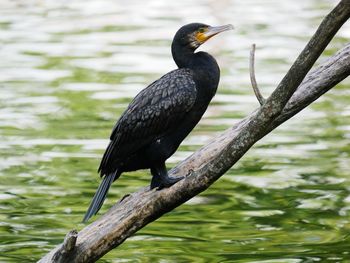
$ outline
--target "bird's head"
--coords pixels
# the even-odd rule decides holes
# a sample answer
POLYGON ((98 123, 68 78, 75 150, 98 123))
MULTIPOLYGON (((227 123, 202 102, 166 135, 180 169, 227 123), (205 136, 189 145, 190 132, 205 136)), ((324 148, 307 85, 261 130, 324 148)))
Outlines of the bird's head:
POLYGON ((182 26, 175 35, 174 40, 179 44, 184 47, 188 47, 194 50, 204 43, 209 39, 217 34, 228 30, 232 30, 234 28, 231 24, 220 26, 215 27, 200 23, 193 23, 182 26))

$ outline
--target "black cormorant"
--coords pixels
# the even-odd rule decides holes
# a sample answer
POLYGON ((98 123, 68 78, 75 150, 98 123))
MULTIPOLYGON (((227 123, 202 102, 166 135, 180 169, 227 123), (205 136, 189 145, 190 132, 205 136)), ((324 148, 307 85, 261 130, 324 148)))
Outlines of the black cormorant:
POLYGON ((98 170, 102 178, 102 182, 98 188, 83 221, 87 221, 90 217, 98 212, 104 201, 111 185, 123 172, 149 168, 152 175, 151 188, 157 187, 161 188, 171 186, 184 177, 169 177, 166 169, 165 162, 177 149, 180 144, 200 120, 216 92, 220 76, 220 70, 216 61, 211 55, 205 52, 194 52, 198 47, 216 34, 227 30, 234 29, 232 25, 214 27, 199 23, 192 23, 181 27, 175 35, 171 47, 173 59, 179 68, 168 73, 148 86, 135 97, 113 128, 109 144, 104 154, 98 170))

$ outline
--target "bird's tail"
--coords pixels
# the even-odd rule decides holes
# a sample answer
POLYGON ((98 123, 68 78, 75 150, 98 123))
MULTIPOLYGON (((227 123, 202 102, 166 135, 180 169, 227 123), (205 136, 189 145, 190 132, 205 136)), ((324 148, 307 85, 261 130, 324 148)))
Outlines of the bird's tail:
POLYGON ((94 215, 99 211, 103 203, 106 198, 106 196, 111 185, 117 176, 118 172, 119 171, 114 172, 114 173, 107 175, 104 176, 94 196, 86 213, 84 217, 83 222, 86 222, 94 215))

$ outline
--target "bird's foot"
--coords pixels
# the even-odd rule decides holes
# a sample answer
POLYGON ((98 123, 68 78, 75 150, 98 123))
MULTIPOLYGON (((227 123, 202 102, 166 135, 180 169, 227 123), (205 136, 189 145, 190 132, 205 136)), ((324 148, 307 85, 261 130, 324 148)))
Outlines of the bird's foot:
POLYGON ((181 180, 184 179, 184 176, 172 177, 168 177, 170 176, 163 177, 153 176, 152 179, 150 187, 152 189, 156 188, 160 189, 169 187, 181 180))
POLYGON ((184 176, 187 177, 191 176, 194 172, 194 170, 193 169, 189 169, 188 173, 184 176))

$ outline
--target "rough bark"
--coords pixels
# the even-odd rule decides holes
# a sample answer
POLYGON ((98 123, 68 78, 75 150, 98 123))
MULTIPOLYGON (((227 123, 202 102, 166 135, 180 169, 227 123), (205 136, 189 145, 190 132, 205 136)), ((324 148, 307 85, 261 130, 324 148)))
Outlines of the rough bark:
POLYGON ((284 122, 296 114, 349 75, 350 71, 350 43, 316 69, 309 73, 312 66, 338 30, 350 16, 350 0, 342 0, 325 18, 317 31, 276 89, 261 107, 238 123, 215 138, 211 142, 194 153, 169 172, 170 176, 187 175, 185 179, 169 188, 160 190, 151 190, 147 187, 125 197, 111 208, 108 212, 79 232, 73 249, 65 254, 60 251, 65 249, 65 245, 59 245, 46 255, 40 262, 57 262, 54 255, 67 255, 68 262, 94 262, 109 251, 122 243, 126 239, 140 229, 206 189, 236 163, 253 144, 284 122))

